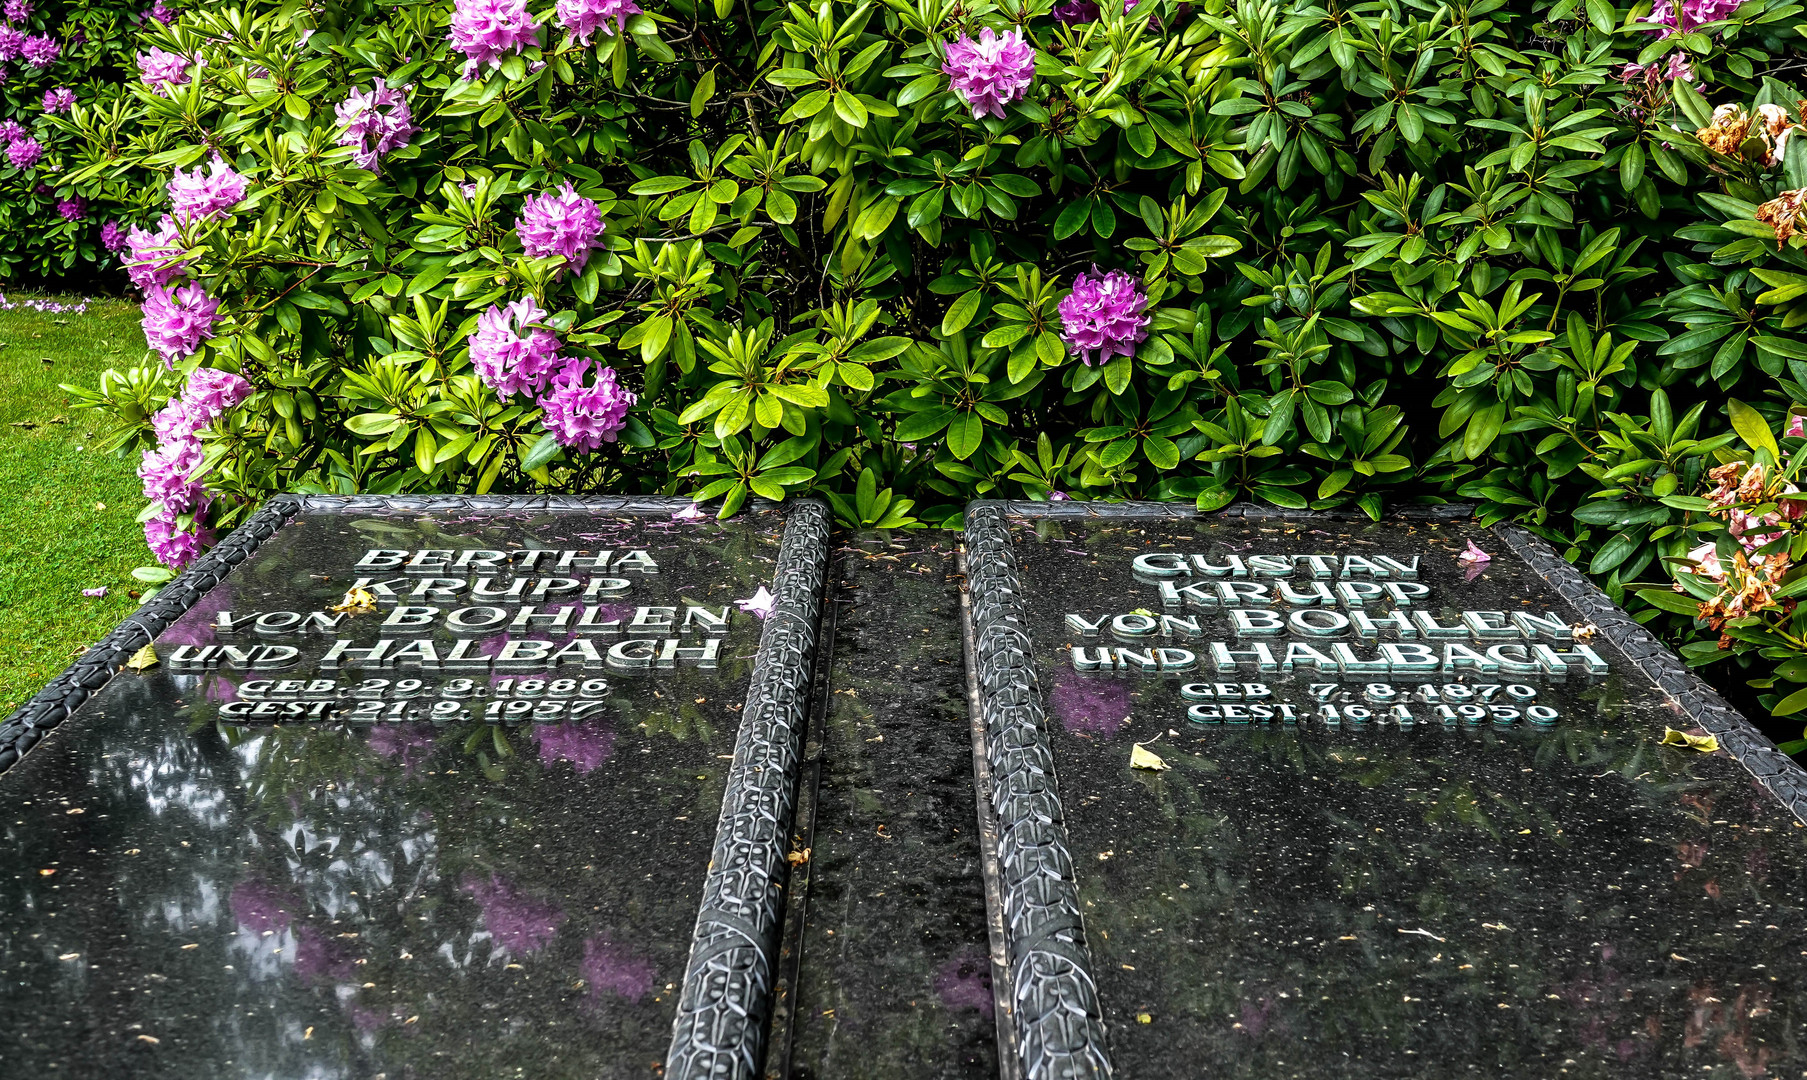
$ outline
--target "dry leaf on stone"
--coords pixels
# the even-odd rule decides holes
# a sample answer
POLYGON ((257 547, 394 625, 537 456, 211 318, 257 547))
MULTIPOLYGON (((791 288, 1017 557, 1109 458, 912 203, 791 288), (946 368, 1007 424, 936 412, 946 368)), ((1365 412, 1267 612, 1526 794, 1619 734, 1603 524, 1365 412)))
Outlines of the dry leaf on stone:
POLYGON ((1664 745, 1686 746, 1707 753, 1716 752, 1720 747, 1717 738, 1710 734, 1693 734, 1666 727, 1662 741, 1664 745))
POLYGON ((1130 767, 1159 771, 1169 770, 1171 766, 1161 757, 1148 749, 1141 743, 1136 743, 1132 748, 1130 767))
POLYGON ((347 591, 341 603, 330 607, 329 611, 354 613, 371 612, 376 610, 376 597, 370 592, 362 588, 355 587, 347 591))
POLYGON ((126 662, 125 667, 131 671, 141 672, 158 665, 160 662, 152 644, 147 644, 133 654, 126 662))

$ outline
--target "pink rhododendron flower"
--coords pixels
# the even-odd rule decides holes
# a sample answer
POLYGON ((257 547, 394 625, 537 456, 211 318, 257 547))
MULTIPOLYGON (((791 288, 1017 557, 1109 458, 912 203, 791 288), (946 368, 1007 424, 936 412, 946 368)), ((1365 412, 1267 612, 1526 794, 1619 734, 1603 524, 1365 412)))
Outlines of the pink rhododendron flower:
POLYGON ((15 120, 8 120, 0 123, 0 143, 9 143, 29 136, 29 129, 15 120))
POLYGON ((561 26, 572 33, 581 43, 588 44, 594 31, 600 28, 606 35, 613 36, 623 29, 628 18, 643 11, 633 0, 558 0, 555 15, 561 26))
POLYGON ((213 335, 213 328, 218 320, 219 302, 209 297, 200 284, 191 284, 172 291, 162 287, 154 287, 148 291, 143 306, 142 324, 148 344, 161 354, 167 367, 173 368, 175 362, 192 354, 213 335))
POLYGON ((1666 38, 1679 31, 1686 32, 1705 23, 1718 21, 1727 18, 1739 7, 1742 0, 1683 0, 1678 8, 1671 0, 1655 0, 1651 14, 1641 21, 1659 28, 1659 37, 1666 38))
POLYGON ((1058 304, 1058 310, 1062 320, 1062 339, 1088 365, 1107 361, 1116 356, 1134 356, 1135 346, 1146 338, 1151 318, 1145 311, 1147 296, 1139 280, 1124 272, 1114 270, 1100 275, 1095 267, 1091 273, 1082 272, 1075 279, 1072 292, 1058 304))
POLYGON ((1689 572, 1701 575, 1717 582, 1723 582, 1726 577, 1726 572, 1717 554, 1716 545, 1708 541, 1692 549, 1687 553, 1686 558, 1695 565, 1689 572))
POLYGON ((1690 82, 1696 81, 1691 65, 1684 53, 1678 51, 1670 55, 1665 65, 1660 68, 1657 64, 1644 65, 1629 62, 1621 69, 1620 76, 1621 82, 1628 83, 1639 80, 1672 82, 1678 79, 1690 82))
POLYGON ((49 66, 60 53, 61 46, 56 40, 48 35, 27 36, 21 47, 19 56, 32 66, 40 68, 49 66))
POLYGON ((1789 422, 1784 432, 1784 437, 1807 437, 1807 414, 1796 413, 1790 416, 1789 422))
POLYGON ((525 252, 532 259, 562 254, 569 268, 582 269, 604 228, 598 204, 576 193, 571 182, 567 181, 561 190, 542 193, 527 200, 515 229, 525 252))
POLYGON ((164 25, 168 25, 175 20, 177 13, 162 0, 157 0, 146 13, 149 17, 164 25))
POLYGON ((203 506, 206 498, 202 485, 192 482, 190 477, 203 464, 204 452, 198 442, 184 440, 167 443, 144 454, 137 472, 143 484, 143 494, 147 500, 161 504, 165 511, 175 514, 192 514, 203 506))
POLYGON ((462 75, 467 79, 474 78, 481 66, 499 67, 504 53, 519 53, 529 46, 538 44, 538 31, 527 9, 527 0, 457 0, 449 29, 449 39, 453 48, 463 53, 468 58, 462 75))
POLYGON ((1473 540, 1468 540, 1465 548, 1457 557, 1457 561, 1466 566, 1483 565, 1491 562, 1491 555, 1478 547, 1473 540))
POLYGON ((976 41, 964 34, 947 45, 944 72, 950 76, 951 87, 971 108, 975 119, 988 115, 1003 119, 1005 105, 1024 96, 1033 78, 1035 51, 1025 40, 1019 30, 1011 29, 1000 36, 987 26, 976 41))
POLYGON ((183 56, 151 46, 147 53, 138 54, 135 59, 142 81, 156 92, 165 96, 173 96, 174 88, 191 82, 188 70, 191 61, 183 56))
POLYGON ((22 23, 29 19, 34 9, 34 5, 27 0, 6 0, 2 10, 6 20, 16 23, 22 23))
POLYGON ((503 308, 493 305, 479 317, 477 330, 468 339, 471 362, 479 378, 505 400, 516 394, 538 394, 564 362, 557 352, 562 342, 542 324, 548 314, 530 298, 522 298, 503 308))
POLYGON ((26 37, 25 31, 9 25, 0 25, 0 62, 15 60, 20 56, 26 37))
POLYGON ((152 425, 160 447, 185 442, 194 442, 198 447, 198 432, 212 419, 191 409, 178 397, 170 400, 165 406, 152 416, 152 425))
POLYGON ((145 532, 147 545, 154 556, 165 565, 180 570, 198 557, 214 540, 212 530, 201 526, 191 531, 178 529, 176 516, 155 516, 145 522, 145 532))
POLYGON ((751 598, 734 601, 737 607, 742 611, 763 620, 771 615, 775 609, 776 597, 762 584, 751 598))
POLYGON ((30 168, 38 163, 44 155, 43 147, 34 138, 24 137, 9 142, 6 148, 7 159, 12 166, 21 170, 30 168))
POLYGON ((335 108, 336 121, 346 129, 336 140, 339 145, 355 147, 353 159, 359 168, 376 172, 382 156, 404 147, 417 129, 413 126, 405 89, 392 89, 382 80, 378 80, 368 92, 353 89, 349 97, 335 108))
POLYGON ((206 169, 197 164, 190 173, 177 169, 166 187, 176 220, 187 222, 224 216, 246 197, 247 180, 216 155, 206 169))
POLYGON ((198 367, 189 376, 182 395, 185 408, 203 424, 209 423, 248 398, 252 391, 251 384, 238 374, 214 368, 198 367))
POLYGON ((118 220, 109 220, 102 225, 100 239, 103 248, 109 252, 116 253, 122 250, 126 246, 127 240, 125 232, 121 228, 118 220))
POLYGON ((80 196, 72 196, 68 199, 60 200, 57 204, 57 212, 64 220, 71 221, 79 220, 85 212, 86 206, 86 200, 80 196))
POLYGON ((128 273, 134 285, 146 291, 168 285, 183 275, 190 260, 184 257, 185 247, 180 238, 178 225, 173 218, 165 214, 154 233, 133 225, 124 241, 130 252, 125 260, 128 273))
POLYGON ((606 366, 600 367, 593 382, 586 385, 585 378, 595 366, 587 359, 573 360, 552 380, 552 391, 541 400, 544 426, 562 446, 593 453, 605 442, 615 442, 619 433, 625 426, 628 409, 637 400, 636 395, 620 387, 614 369, 606 366))
POLYGON ((66 88, 56 88, 45 92, 42 101, 43 108, 46 113, 57 114, 69 111, 74 105, 76 98, 73 90, 66 88))

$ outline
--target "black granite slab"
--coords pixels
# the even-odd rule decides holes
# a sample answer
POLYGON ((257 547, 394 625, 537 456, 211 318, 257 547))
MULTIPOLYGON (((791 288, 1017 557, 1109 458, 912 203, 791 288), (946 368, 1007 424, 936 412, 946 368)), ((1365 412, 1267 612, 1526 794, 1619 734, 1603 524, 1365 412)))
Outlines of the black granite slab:
POLYGON ((670 500, 280 500, 8 723, 12 767, 0 777, 0 911, 0 1059, 6 1075, 245 1077, 701 1076, 717 1061, 762 1057, 796 768, 826 546, 826 515, 813 503, 751 513, 729 523, 673 520, 670 500), (645 551, 647 560, 556 571, 557 554, 495 575, 493 589, 517 580, 619 578, 589 600, 558 590, 490 601, 510 615, 577 604, 625 624, 615 633, 538 625, 464 632, 422 631, 383 628, 398 606, 432 600, 380 595, 376 612, 345 614, 334 629, 303 634, 218 629, 253 612, 327 613, 361 572, 403 594, 424 575, 353 570, 369 549, 645 551), (382 638, 431 642, 442 663, 464 642, 469 666, 387 667, 342 647, 340 668, 321 666, 336 640, 362 650, 382 638), (597 661, 546 669, 530 659, 549 648, 582 652, 581 640, 597 641, 597 661), (114 673, 147 633, 156 633, 159 667, 114 673), (667 630, 661 606, 729 613, 720 633, 703 616, 667 630), (764 621, 734 607, 763 586, 776 593, 775 611, 764 621), (512 642, 521 665, 492 667, 512 642), (232 644, 219 668, 202 649, 232 644), (669 666, 655 654, 673 639, 669 666))
MULTIPOLYGON (((982 503, 967 516, 977 688, 983 703, 1010 958, 1007 987, 1022 1075, 1312 1077, 1807 1076, 1807 840, 1798 811, 1801 771, 1528 534, 1428 519, 1366 523, 1287 515, 1197 518, 1165 508, 1059 509, 982 503), (1166 607, 1157 581, 1133 575, 1131 560, 1146 552, 1200 553, 1221 567, 1230 555, 1420 556, 1415 606, 1446 627, 1466 611, 1557 612, 1609 669, 1595 676, 1573 662, 1565 673, 1238 671, 1076 671, 1070 647, 1250 648, 1223 608, 1166 607), (1087 637, 1069 624, 1140 611, 1199 617, 1199 639, 1087 637), (1712 754, 1660 744, 1666 728, 1714 731, 1726 748, 1712 754), (1470 539, 1493 557, 1473 575, 1456 558, 1470 539), (1169 768, 1131 768, 1138 743, 1169 768), (1482 706, 1482 716, 1439 716, 1436 706, 1482 706), (1406 702, 1410 726, 1389 713, 1406 702)), ((1266 640, 1282 655, 1288 643, 1353 645, 1358 660, 1376 652, 1357 636, 1314 638, 1293 631, 1266 640)))
POLYGON ((809 812, 800 816, 795 849, 808 855, 793 879, 799 922, 786 936, 798 974, 788 1008, 788 1055, 771 1059, 767 1075, 805 1080, 966 1080, 997 1075, 994 1004, 973 781, 973 741, 963 672, 957 537, 946 533, 894 532, 847 536, 835 555, 829 593, 833 626, 821 728, 810 740, 818 775, 809 812))

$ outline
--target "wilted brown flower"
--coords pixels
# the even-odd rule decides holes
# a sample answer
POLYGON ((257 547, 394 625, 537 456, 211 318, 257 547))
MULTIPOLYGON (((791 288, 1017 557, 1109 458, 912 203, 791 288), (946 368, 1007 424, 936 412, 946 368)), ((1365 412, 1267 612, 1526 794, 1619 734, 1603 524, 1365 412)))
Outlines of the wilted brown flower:
POLYGON ((1755 213, 1756 220, 1767 224, 1774 230, 1779 250, 1797 231, 1796 227, 1802 213, 1803 202, 1807 200, 1807 188, 1782 192, 1778 197, 1759 206, 1755 213))
POLYGON ((1741 106, 1734 104, 1725 104, 1715 108, 1710 126, 1696 130, 1696 135, 1708 149, 1727 156, 1737 156, 1739 149, 1749 132, 1752 121, 1741 106))
POLYGON ((1791 564, 1786 553, 1767 556, 1748 556, 1743 552, 1734 553, 1731 569, 1722 591, 1711 600, 1699 605, 1699 617, 1706 620, 1712 629, 1721 631, 1726 621, 1755 614, 1772 606, 1774 593, 1791 564))

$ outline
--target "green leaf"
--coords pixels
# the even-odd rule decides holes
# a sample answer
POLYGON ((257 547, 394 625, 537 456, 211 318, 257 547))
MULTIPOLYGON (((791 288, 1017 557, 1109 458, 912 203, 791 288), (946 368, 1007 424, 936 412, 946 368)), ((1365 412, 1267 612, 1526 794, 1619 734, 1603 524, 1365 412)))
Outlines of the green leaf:
POLYGON ((1664 611, 1697 617, 1700 602, 1685 594, 1662 588, 1637 589, 1637 595, 1650 605, 1664 611))
POLYGON ((535 469, 547 464, 557 455, 561 448, 554 435, 549 432, 541 436, 521 461, 521 468, 525 471, 535 469))
POLYGON ((700 117, 708 102, 714 94, 716 83, 715 67, 711 67, 698 81, 689 101, 690 114, 693 118, 700 117))
POLYGON ((981 294, 980 290, 972 290, 958 297, 949 308, 942 321, 941 332, 946 336, 951 336, 963 329, 972 321, 980 306, 981 294))
POLYGON ((961 413, 948 426, 947 445, 958 459, 964 460, 970 457, 978 448, 982 441, 983 429, 983 421, 974 413, 961 413))
POLYGON ((1734 429, 1752 450, 1767 450, 1773 463, 1780 461, 1781 457, 1778 445, 1767 421, 1754 409, 1735 399, 1728 399, 1727 405, 1729 418, 1734 429))

